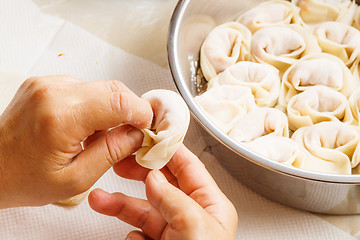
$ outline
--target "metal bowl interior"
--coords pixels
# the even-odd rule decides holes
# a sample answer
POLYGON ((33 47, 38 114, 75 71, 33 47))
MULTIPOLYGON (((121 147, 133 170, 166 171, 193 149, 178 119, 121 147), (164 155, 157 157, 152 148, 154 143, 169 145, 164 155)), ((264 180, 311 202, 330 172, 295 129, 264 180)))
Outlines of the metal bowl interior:
MULTIPOLYGON (((174 12, 170 26, 168 42, 168 51, 169 63, 175 83, 180 93, 188 105, 194 117, 215 140, 215 141, 225 147, 224 153, 231 152, 248 161, 268 171, 273 172, 280 176, 289 176, 293 179, 314 183, 325 183, 329 186, 341 187, 342 184, 348 188, 360 185, 360 175, 338 175, 312 172, 287 166, 267 159, 253 152, 248 150, 234 141, 216 127, 205 115, 193 99, 198 93, 198 87, 196 83, 196 74, 199 64, 199 50, 203 41, 210 30, 216 26, 227 21, 232 21, 242 12, 264 1, 256 0, 241 1, 233 0, 212 1, 206 0, 180 0, 174 12)), ((348 211, 344 210, 328 211, 320 210, 313 208, 298 206, 294 203, 287 204, 303 209, 317 212, 338 213, 344 214, 349 213, 356 213, 360 212, 360 202, 352 206, 352 210, 348 211)), ((228 164, 227 169, 231 168, 236 164, 235 160, 228 164)), ((336 188, 332 187, 331 191, 336 188)))

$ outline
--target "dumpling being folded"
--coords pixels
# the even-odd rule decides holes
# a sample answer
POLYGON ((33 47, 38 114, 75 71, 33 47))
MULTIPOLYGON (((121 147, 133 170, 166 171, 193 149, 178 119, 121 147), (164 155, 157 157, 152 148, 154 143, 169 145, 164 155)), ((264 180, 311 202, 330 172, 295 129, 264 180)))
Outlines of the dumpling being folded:
POLYGON ((136 152, 136 160, 141 166, 152 169, 159 169, 165 166, 180 146, 184 138, 188 128, 190 120, 190 114, 186 104, 181 97, 181 96, 174 92, 169 90, 153 90, 142 95, 142 98, 148 101, 152 107, 154 114, 154 119, 151 128, 143 130, 144 138, 141 148, 136 152))
POLYGON ((352 64, 358 54, 360 50, 360 31, 355 28, 350 26, 343 23, 335 22, 325 22, 320 24, 315 27, 313 33, 317 37, 319 45, 324 52, 334 55, 338 57, 348 66, 352 64))
POLYGON ((312 86, 323 85, 338 91, 348 97, 351 93, 359 84, 359 80, 353 77, 350 71, 342 61, 338 58, 329 54, 322 53, 318 54, 308 55, 292 66, 287 70, 283 76, 280 93, 278 107, 282 108, 286 108, 287 104, 292 97, 312 86))
POLYGON ((322 52, 315 37, 298 24, 292 24, 288 25, 273 27, 269 27, 258 30, 253 36, 251 43, 251 51, 252 55, 257 62, 270 64, 279 69, 281 73, 304 56, 310 53, 322 52))
POLYGON ((303 149, 310 154, 302 160, 304 162, 298 163, 297 167, 307 170, 312 171, 335 174, 352 174, 352 168, 355 168, 360 162, 359 148, 360 134, 360 128, 356 126, 339 122, 322 122, 312 126, 300 128, 293 134, 292 139, 300 145, 303 149))
POLYGON ((257 107, 255 103, 254 97, 251 92, 250 88, 246 87, 227 85, 222 85, 210 89, 201 95, 194 97, 196 101, 212 122, 224 132, 227 134, 234 126, 239 119, 252 110, 257 107))
POLYGON ((234 64, 239 61, 246 61, 251 59, 250 48, 251 39, 252 35, 250 31, 243 25, 239 23, 235 22, 229 22, 216 27, 212 30, 208 35, 203 44, 201 48, 200 63, 201 69, 204 76, 208 81, 224 70, 228 67, 234 64))
POLYGON ((344 23, 350 25, 352 24, 356 8, 355 1, 347 0, 291 0, 295 3, 300 7, 300 15, 304 22, 310 24, 314 24, 327 21, 335 21, 344 23))
POLYGON ((240 16, 236 21, 243 24, 250 29, 253 33, 262 28, 276 25, 281 24, 302 23, 302 20, 299 15, 300 9, 294 4, 290 2, 282 0, 275 0, 271 1, 267 1, 247 11, 240 16))
POLYGON ((282 111, 272 108, 257 108, 244 116, 238 121, 232 130, 228 134, 231 138, 240 143, 246 142, 250 142, 260 137, 267 135, 286 137, 289 137, 288 120, 286 116, 282 111))
POLYGON ((317 86, 310 87, 303 92, 290 99, 287 108, 287 113, 290 129, 294 131, 301 127, 308 126, 325 121, 339 121, 351 124, 353 120, 353 118, 347 98, 339 92, 328 87, 319 85, 317 86))
POLYGON ((221 85, 237 85, 247 87, 249 87, 254 95, 256 104, 261 107, 273 107, 276 103, 279 95, 280 89, 280 80, 279 73, 277 69, 267 64, 261 64, 252 62, 242 61, 232 66, 231 66, 214 78, 208 83, 208 89, 221 85))
POLYGON ((248 143, 243 143, 242 145, 252 151, 262 156, 274 161, 287 165, 291 165, 295 164, 295 166, 298 162, 302 162, 305 155, 303 151, 301 151, 298 145, 292 140, 286 137, 282 137, 269 135, 262 137, 258 138, 248 143))

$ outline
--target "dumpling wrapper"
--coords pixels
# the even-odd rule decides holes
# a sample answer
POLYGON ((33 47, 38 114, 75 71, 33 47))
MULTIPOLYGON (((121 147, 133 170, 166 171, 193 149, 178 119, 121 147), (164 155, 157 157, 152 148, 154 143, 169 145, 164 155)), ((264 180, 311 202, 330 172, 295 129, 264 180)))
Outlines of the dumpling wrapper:
POLYGON ((287 165, 291 165, 295 164, 295 165, 299 162, 303 162, 303 159, 305 156, 304 152, 300 150, 299 146, 292 140, 286 137, 282 137, 269 135, 262 137, 258 138, 248 143, 243 143, 242 145, 252 151, 262 156, 274 161, 287 165))
POLYGON ((316 37, 321 48, 323 52, 328 53, 334 55, 338 57, 348 66, 352 64, 359 53, 360 49, 360 31, 355 28, 350 26, 343 23, 335 22, 325 22, 318 25, 314 28, 313 33, 316 37))
POLYGON ((335 174, 352 174, 352 168, 355 168, 360 162, 359 148, 360 134, 360 128, 356 126, 339 122, 322 122, 312 126, 300 128, 293 134, 292 139, 300 145, 309 155, 303 159, 303 162, 299 162, 296 167, 311 171, 335 174))
POLYGON ((353 115, 354 119, 354 124, 359 125, 360 121, 360 87, 358 88, 357 88, 349 98, 349 105, 353 115))
POLYGON ((239 120, 242 117, 249 112, 257 107, 255 103, 254 97, 251 92, 251 89, 247 87, 227 85, 221 85, 210 89, 201 95, 195 97, 195 100, 211 121, 221 130, 227 134, 235 125, 239 120))
POLYGON ((294 4, 290 2, 281 0, 275 0, 271 1, 267 1, 247 11, 240 16, 236 21, 243 24, 253 33, 260 29, 265 27, 269 27, 281 24, 290 24, 295 23, 302 24, 302 20, 300 17, 300 9, 294 4))
POLYGON ((353 117, 347 98, 339 92, 328 87, 319 85, 317 86, 310 87, 303 92, 291 98, 287 106, 287 113, 290 129, 294 131, 301 127, 310 126, 325 121, 339 121, 351 124, 353 121, 353 117))
POLYGON ((178 149, 183 141, 190 122, 190 114, 187 105, 179 94, 169 90, 151 90, 140 97, 148 101, 149 101, 154 113, 154 118, 151 129, 143 129, 144 139, 141 147, 136 154, 136 161, 142 166, 151 169, 160 169, 165 166, 178 149))
POLYGON ((310 87, 320 85, 324 85, 342 93, 347 97, 351 95, 352 91, 358 87, 360 83, 359 79, 354 77, 342 60, 332 55, 324 53, 314 54, 305 57, 295 64, 290 67, 283 75, 279 99, 277 108, 285 109, 290 99, 297 94, 304 91, 310 87))
POLYGON ((237 85, 247 87, 251 89, 253 95, 254 95, 256 104, 260 107, 273 107, 276 103, 279 95, 280 89, 280 80, 279 73, 277 69, 267 64, 262 64, 251 62, 245 61, 236 63, 235 65, 229 67, 223 72, 211 80, 208 84, 208 89, 221 85, 237 85))
POLYGON ((204 77, 209 81, 218 74, 224 71, 228 67, 239 61, 246 61, 251 60, 250 48, 252 33, 243 25, 236 22, 228 22, 214 28, 207 36, 201 48, 200 57, 200 64, 204 77))
POLYGON ((292 0, 293 3, 297 4, 300 8, 300 15, 304 22, 308 24, 315 24, 328 21, 335 21, 344 23, 350 25, 352 24, 357 6, 354 1, 348 0, 292 0))
POLYGON ((292 24, 290 25, 285 25, 274 27, 269 27, 258 30, 253 36, 251 43, 251 53, 253 57, 257 62, 270 64, 278 69, 282 73, 299 59, 311 53, 321 52, 321 49, 318 45, 316 38, 304 28, 297 24, 292 24))
POLYGON ((67 199, 56 202, 53 204, 64 206, 73 206, 78 205, 84 201, 87 197, 90 191, 90 189, 82 193, 67 199))
POLYGON ((257 108, 247 114, 240 119, 229 133, 228 135, 233 139, 239 143, 250 142, 260 137, 267 135, 277 136, 284 137, 288 137, 289 135, 288 120, 286 116, 282 111, 272 108, 257 108))

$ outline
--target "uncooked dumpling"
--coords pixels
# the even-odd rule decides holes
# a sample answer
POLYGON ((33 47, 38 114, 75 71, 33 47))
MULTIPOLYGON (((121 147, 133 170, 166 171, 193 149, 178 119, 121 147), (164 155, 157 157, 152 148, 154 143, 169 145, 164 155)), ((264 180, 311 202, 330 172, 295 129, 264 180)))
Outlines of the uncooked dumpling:
POLYGON ((243 61, 231 66, 214 78, 208 83, 208 89, 221 85, 237 85, 247 87, 249 87, 254 95, 256 104, 261 107, 273 107, 276 103, 279 95, 280 89, 280 79, 279 74, 277 69, 269 65, 243 61))
POLYGON ((343 23, 335 22, 325 22, 320 24, 315 27, 313 33, 317 37, 319 45, 324 52, 334 55, 338 57, 348 66, 352 64, 359 52, 360 48, 360 31, 355 28, 350 26, 343 23))
POLYGON ((294 131, 299 128, 306 126, 310 126, 317 123, 325 121, 339 121, 351 124, 353 120, 353 118, 347 98, 342 94, 337 91, 332 89, 328 87, 319 85, 311 87, 299 94, 294 96, 289 102, 287 108, 287 114, 289 122, 290 129, 294 131))
POLYGON ((359 80, 353 77, 350 71, 342 61, 338 58, 329 54, 322 53, 320 54, 314 54, 305 57, 288 69, 283 76, 279 99, 279 108, 286 108, 287 104, 292 97, 312 86, 323 85, 338 91, 348 97, 351 93, 359 84, 359 80))
POLYGON ((303 151, 301 151, 298 145, 292 140, 286 137, 282 137, 269 135, 262 137, 258 138, 248 143, 243 143, 243 146, 262 156, 274 161, 287 165, 297 164, 298 162, 302 162, 305 155, 303 151))
POLYGON ((358 125, 359 125, 360 121, 360 88, 357 88, 350 97, 349 99, 349 103, 354 119, 354 123, 358 125))
POLYGON ((251 51, 252 55, 257 62, 270 64, 279 69, 282 74, 285 70, 304 56, 310 53, 320 52, 321 50, 317 42, 316 38, 299 25, 295 24, 281 26, 264 28, 257 31, 253 36, 251 44, 251 51))
POLYGON ((286 115, 282 111, 272 108, 257 108, 247 114, 240 119, 229 133, 229 136, 236 141, 240 143, 246 142, 250 142, 260 137, 267 135, 286 137, 290 136, 289 135, 288 122, 286 115))
POLYGON ((360 131, 359 127, 339 122, 322 122, 312 126, 300 128, 293 134, 292 139, 300 145, 309 155, 305 157, 303 162, 298 163, 297 167, 307 170, 326 173, 337 174, 352 174, 352 168, 355 168, 359 164, 360 160, 359 151, 360 131))
POLYGON ((249 112, 257 107, 255 103, 254 97, 251 92, 251 89, 247 87, 227 85, 223 85, 212 88, 199 96, 195 97, 195 99, 198 104, 205 113, 214 124, 227 134, 234 126, 239 120, 242 117, 249 112))
POLYGON ((239 61, 244 61, 250 60, 251 55, 250 54, 251 32, 243 25, 239 23, 235 22, 228 22, 217 27, 212 30, 207 37, 204 42, 201 49, 200 63, 202 71, 204 76, 208 81, 223 71, 228 67, 234 64, 239 61))
POLYGON ((81 203, 85 200, 88 195, 90 191, 90 189, 80 194, 67 199, 56 202, 55 204, 65 206, 73 206, 77 205, 81 203))
POLYGON ((354 27, 359 30, 360 28, 360 7, 358 6, 355 11, 354 18, 353 27, 354 27))
POLYGON ((297 4, 300 8, 300 15, 304 22, 310 24, 314 24, 327 21, 335 21, 344 23, 350 25, 352 24, 356 8, 355 2, 348 0, 293 0, 293 2, 297 4))
POLYGON ((276 25, 280 24, 303 23, 299 15, 300 9, 294 4, 290 2, 281 0, 275 0, 273 1, 267 1, 247 11, 240 16, 236 21, 243 24, 250 29, 253 33, 262 28, 276 25))
POLYGON ((151 128, 143 130, 144 138, 141 148, 136 152, 136 161, 142 166, 151 169, 159 169, 165 166, 180 146, 186 134, 190 121, 190 114, 187 106, 181 97, 181 96, 174 92, 169 90, 153 90, 142 95, 142 98, 148 101, 152 107, 154 114, 154 119, 151 128))

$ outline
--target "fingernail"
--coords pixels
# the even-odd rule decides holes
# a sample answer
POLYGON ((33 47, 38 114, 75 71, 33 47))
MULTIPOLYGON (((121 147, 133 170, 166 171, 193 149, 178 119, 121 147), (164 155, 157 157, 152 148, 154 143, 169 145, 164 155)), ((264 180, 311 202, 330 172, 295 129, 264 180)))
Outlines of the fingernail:
POLYGON ((154 170, 153 169, 152 174, 156 182, 160 183, 165 182, 167 182, 167 179, 166 178, 160 170, 154 170))
POLYGON ((135 147, 136 146, 141 147, 143 141, 144 135, 142 131, 136 128, 132 128, 127 132, 128 140, 131 145, 135 147))

